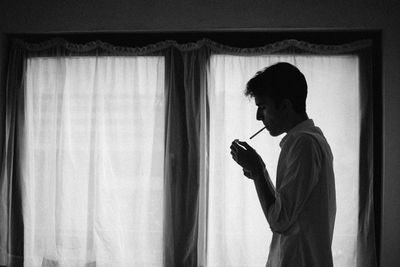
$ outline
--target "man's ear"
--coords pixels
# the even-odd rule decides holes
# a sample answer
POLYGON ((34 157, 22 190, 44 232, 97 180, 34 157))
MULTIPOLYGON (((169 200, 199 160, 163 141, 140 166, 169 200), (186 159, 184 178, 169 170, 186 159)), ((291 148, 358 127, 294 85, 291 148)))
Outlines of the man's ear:
POLYGON ((283 99, 281 102, 280 106, 280 110, 293 110, 293 106, 291 101, 288 99, 283 99))

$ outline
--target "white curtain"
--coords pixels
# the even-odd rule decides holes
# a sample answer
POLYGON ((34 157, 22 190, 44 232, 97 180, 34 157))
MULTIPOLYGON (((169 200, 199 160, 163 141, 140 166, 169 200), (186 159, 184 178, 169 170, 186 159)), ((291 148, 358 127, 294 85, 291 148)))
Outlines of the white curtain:
MULTIPOLYGON (((337 213, 332 247, 335 267, 352 267, 356 265, 356 249, 358 217, 359 151, 360 125, 358 56, 287 56, 283 55, 249 56, 213 55, 210 62, 209 84, 210 120, 209 178, 208 185, 208 213, 207 266, 265 266, 272 234, 259 204, 253 183, 242 175, 242 170, 231 158, 229 151, 230 143, 236 138, 247 142, 257 150, 262 157, 274 183, 278 158, 280 151, 279 143, 283 135, 273 139, 266 131, 251 140, 247 139, 254 133, 263 127, 262 123, 256 120, 256 107, 253 100, 248 99, 243 94, 246 82, 258 71, 272 64, 282 61, 290 62, 298 67, 304 74, 308 83, 307 113, 322 130, 331 146, 334 156, 334 168, 336 179, 337 213)), ((203 188, 208 183, 202 183, 203 188)))
POLYGON ((22 195, 24 226, 24 266, 161 266, 163 259, 163 182, 164 146, 164 58, 155 56, 103 57, 36 57, 28 59, 26 71, 24 147, 22 195))

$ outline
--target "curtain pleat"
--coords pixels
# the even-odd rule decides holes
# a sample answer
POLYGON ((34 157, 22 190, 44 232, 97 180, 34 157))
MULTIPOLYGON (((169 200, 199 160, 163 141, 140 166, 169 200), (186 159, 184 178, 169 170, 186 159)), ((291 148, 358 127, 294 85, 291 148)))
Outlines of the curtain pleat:
POLYGON ((361 114, 360 131, 360 152, 359 175, 360 179, 359 184, 359 204, 357 250, 357 267, 370 266, 377 266, 376 234, 375 233, 375 215, 374 184, 374 152, 374 145, 373 140, 374 132, 373 109, 372 64, 371 59, 372 57, 370 48, 366 48, 359 51, 359 56, 360 62, 359 66, 360 80, 360 110, 361 114))
POLYGON ((20 141, 23 116, 24 112, 23 108, 24 80, 23 78, 25 70, 25 51, 24 51, 13 46, 9 54, 9 62, 6 88, 6 115, 4 149, 2 157, 0 184, 1 199, 0 208, 0 228, 0 247, 1 251, 0 260, 0 265, 12 264, 12 266, 22 266, 23 262, 24 251, 23 239, 24 241, 21 193, 21 173, 20 162, 21 158, 20 141))
POLYGON ((166 124, 165 185, 165 253, 165 266, 197 266, 197 246, 198 234, 199 194, 201 151, 200 143, 203 137, 201 130, 205 114, 202 110, 204 109, 204 91, 206 71, 206 62, 208 58, 208 50, 205 46, 196 51, 183 51, 172 48, 166 53, 166 89, 167 101, 166 124))
POLYGON ((22 212, 19 160, 21 160, 20 145, 23 115, 24 85, 24 72, 26 59, 33 56, 80 55, 151 55, 156 54, 165 56, 165 94, 166 100, 165 133, 164 186, 164 266, 203 266, 207 253, 207 212, 208 122, 207 74, 208 61, 211 54, 260 55, 286 53, 319 54, 343 54, 350 53, 359 55, 360 59, 361 88, 360 93, 361 104, 360 169, 360 203, 358 249, 358 266, 368 267, 376 266, 376 258, 374 212, 374 185, 372 97, 371 41, 367 40, 336 46, 310 44, 302 41, 288 40, 256 48, 234 48, 205 39, 195 43, 179 44, 174 41, 167 41, 139 48, 118 47, 98 41, 82 45, 69 43, 61 38, 40 44, 29 44, 16 39, 10 51, 6 92, 7 97, 4 148, 0 181, 1 202, 0 207, 0 265, 13 266, 22 266, 24 254, 23 250, 24 230, 22 212))
POLYGON ((166 132, 164 180, 165 195, 164 208, 164 258, 165 266, 183 265, 186 252, 185 246, 189 241, 185 238, 189 224, 193 225, 193 218, 188 217, 188 206, 195 203, 188 203, 190 196, 187 191, 190 178, 188 175, 188 167, 186 163, 188 146, 187 125, 185 106, 185 94, 182 76, 182 61, 179 56, 179 51, 172 48, 167 51, 165 60, 166 64, 166 96, 167 100, 166 105, 166 132))

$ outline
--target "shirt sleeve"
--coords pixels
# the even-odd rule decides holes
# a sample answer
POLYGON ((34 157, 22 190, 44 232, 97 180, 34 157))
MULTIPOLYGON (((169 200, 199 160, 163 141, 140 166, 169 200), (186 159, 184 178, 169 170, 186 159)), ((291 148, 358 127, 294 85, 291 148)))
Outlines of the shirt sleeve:
POLYGON ((308 134, 302 134, 289 149, 284 163, 285 168, 281 172, 277 174, 281 182, 280 186, 276 189, 275 202, 269 208, 267 214, 267 219, 273 232, 284 234, 296 221, 312 191, 319 179, 319 175, 321 167, 321 154, 318 142, 315 138, 308 134))

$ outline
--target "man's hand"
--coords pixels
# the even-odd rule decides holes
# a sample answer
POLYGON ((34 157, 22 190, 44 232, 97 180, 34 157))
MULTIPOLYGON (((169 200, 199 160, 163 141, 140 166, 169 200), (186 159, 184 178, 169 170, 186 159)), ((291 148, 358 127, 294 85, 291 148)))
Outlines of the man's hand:
POLYGON ((248 178, 253 179, 252 173, 249 171, 245 169, 243 169, 243 173, 245 177, 246 176, 248 178))
POLYGON ((245 142, 241 142, 238 140, 234 140, 230 146, 232 158, 243 168, 244 175, 249 178, 251 178, 253 173, 258 173, 263 172, 265 165, 261 158, 255 150, 249 145, 245 142))

